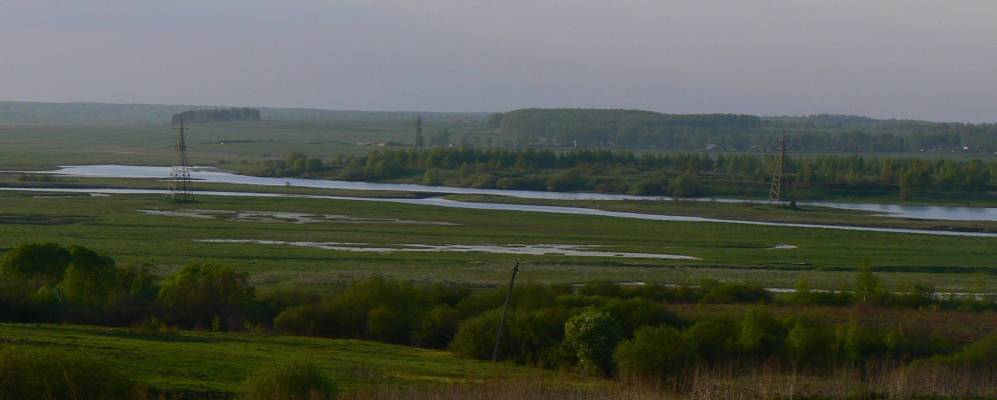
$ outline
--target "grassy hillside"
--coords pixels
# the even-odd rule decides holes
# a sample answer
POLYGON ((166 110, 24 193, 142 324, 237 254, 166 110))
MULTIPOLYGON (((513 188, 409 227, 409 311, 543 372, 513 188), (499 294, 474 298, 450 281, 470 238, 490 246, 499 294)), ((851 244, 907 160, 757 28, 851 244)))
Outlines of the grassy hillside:
POLYGON ((345 392, 378 386, 468 382, 506 377, 523 377, 545 372, 460 358, 446 352, 363 341, 248 334, 181 331, 174 334, 146 334, 130 329, 66 325, 0 323, 0 346, 41 346, 94 354, 128 374, 132 379, 156 389, 179 392, 218 393, 238 393, 244 381, 254 370, 277 362, 294 360, 314 362, 345 392))

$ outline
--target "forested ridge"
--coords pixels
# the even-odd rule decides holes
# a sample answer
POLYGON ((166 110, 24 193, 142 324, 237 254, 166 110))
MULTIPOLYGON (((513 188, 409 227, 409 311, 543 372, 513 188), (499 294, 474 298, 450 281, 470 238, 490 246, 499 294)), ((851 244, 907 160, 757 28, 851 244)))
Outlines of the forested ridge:
MULTIPOLYGON (((266 176, 291 176, 322 177, 349 180, 414 180, 424 184, 487 188, 562 191, 590 191, 644 195, 696 196, 703 195, 750 195, 752 188, 766 192, 777 161, 775 156, 745 153, 725 154, 690 153, 640 154, 623 150, 596 150, 580 149, 562 152, 536 149, 511 150, 505 149, 438 148, 427 150, 404 150, 373 152, 366 156, 342 156, 329 160, 309 157, 300 153, 290 154, 286 159, 267 161, 256 174, 266 176)), ((983 196, 994 187, 997 176, 997 162, 912 158, 884 158, 868 156, 823 156, 789 157, 788 163, 789 180, 797 190, 818 194, 822 191, 888 193, 907 199, 919 194, 932 192, 952 195, 983 196)))
POLYGON ((261 119, 261 114, 258 109, 248 108, 229 108, 225 109, 190 110, 172 115, 171 121, 174 125, 178 124, 182 121, 189 123, 222 122, 235 121, 257 121, 261 119))
POLYGON ((799 117, 764 117, 736 114, 666 114, 648 111, 592 109, 523 109, 490 115, 487 126, 523 145, 643 148, 691 150, 696 149, 710 149, 731 151, 768 150, 775 148, 783 134, 788 137, 795 151, 820 152, 948 152, 991 153, 997 151, 997 124, 941 123, 910 120, 882 120, 856 116, 822 114, 799 117))

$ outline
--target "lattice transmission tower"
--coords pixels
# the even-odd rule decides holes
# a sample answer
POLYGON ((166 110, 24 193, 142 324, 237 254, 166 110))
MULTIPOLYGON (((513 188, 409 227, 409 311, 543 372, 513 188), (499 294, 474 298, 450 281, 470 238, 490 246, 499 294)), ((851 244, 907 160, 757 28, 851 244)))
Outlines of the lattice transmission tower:
POLYGON ((779 147, 779 155, 778 164, 774 172, 769 197, 769 201, 783 205, 787 204, 789 200, 789 189, 787 185, 786 157, 787 151, 787 139, 784 133, 780 140, 779 147))
POLYGON ((416 125, 415 148, 420 150, 424 148, 423 129, 421 115, 417 115, 416 125))
POLYGON ((186 130, 182 117, 179 122, 179 127, 175 128, 177 131, 177 136, 175 161, 171 169, 169 181, 169 188, 168 196, 173 200, 179 202, 184 202, 193 201, 193 196, 190 172, 190 167, 187 154, 186 135, 186 130))

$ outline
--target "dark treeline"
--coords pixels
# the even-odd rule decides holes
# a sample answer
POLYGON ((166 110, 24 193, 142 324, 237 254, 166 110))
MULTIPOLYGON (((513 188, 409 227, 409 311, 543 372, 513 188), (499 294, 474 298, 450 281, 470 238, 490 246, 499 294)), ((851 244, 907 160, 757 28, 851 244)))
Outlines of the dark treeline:
MULTIPOLYGON (((257 174, 265 176, 290 176, 329 177, 347 180, 417 180, 424 184, 487 188, 562 191, 591 191, 645 195, 698 196, 703 195, 750 194, 742 191, 752 188, 766 190, 777 160, 771 155, 680 153, 638 155, 628 151, 592 150, 579 149, 561 152, 550 150, 527 149, 519 150, 459 148, 437 148, 429 150, 401 150, 371 153, 366 156, 342 156, 329 161, 294 153, 283 160, 268 161, 257 174)), ((832 191, 859 194, 866 192, 877 194, 892 193, 905 200, 918 193, 940 193, 981 195, 992 188, 997 177, 997 162, 985 163, 979 160, 960 161, 941 159, 863 157, 859 156, 790 157, 788 164, 791 182, 802 199, 808 194, 832 191)))
MULTIPOLYGON (((861 363, 875 359, 905 360, 918 359, 970 368, 997 368, 997 340, 992 336, 965 347, 959 335, 914 328, 901 322, 876 319, 841 319, 841 307, 859 307, 864 310, 911 309, 929 319, 940 309, 974 310, 983 319, 997 310, 997 298, 936 296, 930 288, 916 287, 898 292, 887 288, 868 266, 859 270, 851 286, 834 292, 815 292, 802 280, 796 293, 777 296, 760 287, 708 280, 697 286, 623 286, 606 282, 578 286, 529 284, 516 287, 501 354, 504 360, 549 368, 574 369, 600 375, 666 377, 686 371, 690 366, 762 362, 768 359, 821 370, 842 363, 861 363), (736 314, 680 316, 668 307, 679 304, 744 304, 736 314), (783 312, 793 306, 817 306, 802 312, 783 312)), ((55 243, 31 243, 10 250, 0 262, 0 321, 59 322, 130 326, 147 334, 170 335, 176 327, 192 329, 267 332, 335 338, 356 338, 432 348, 446 348, 468 357, 490 359, 506 289, 473 290, 469 287, 449 284, 420 285, 377 278, 362 280, 342 290, 320 293, 283 290, 261 293, 248 283, 247 275, 222 266, 192 264, 164 280, 155 279, 146 268, 118 267, 111 258, 79 246, 65 248, 55 243)))
POLYGON ((572 109, 524 109, 490 115, 487 124, 521 145, 644 148, 690 150, 710 149, 732 151, 770 150, 776 148, 783 133, 790 138, 794 151, 815 152, 892 152, 951 151, 985 153, 997 152, 997 124, 940 123, 905 120, 879 120, 862 117, 830 115, 823 114, 804 117, 763 117, 729 114, 665 114, 647 111, 628 110, 572 109))
POLYGON ((251 108, 229 108, 225 109, 216 109, 196 110, 186 111, 173 115, 171 120, 172 124, 177 125, 180 123, 181 119, 186 123, 226 122, 231 121, 257 121, 261 119, 261 114, 259 110, 251 108))

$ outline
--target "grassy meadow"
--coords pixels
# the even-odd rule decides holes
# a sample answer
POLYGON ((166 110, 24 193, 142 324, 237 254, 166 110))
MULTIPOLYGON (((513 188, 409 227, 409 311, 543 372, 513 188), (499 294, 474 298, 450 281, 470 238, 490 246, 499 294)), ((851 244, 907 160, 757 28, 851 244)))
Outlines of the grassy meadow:
MULTIPOLYGON (((411 145, 413 140, 414 120, 343 121, 289 121, 263 120, 257 121, 195 124, 191 126, 188 135, 192 163, 200 166, 211 165, 234 170, 241 170, 267 159, 281 158, 292 152, 304 152, 316 157, 335 157, 341 154, 362 155, 376 149, 389 147, 377 144, 411 145)), ((168 165, 174 161, 175 132, 169 124, 30 124, 0 125, 0 169, 44 169, 62 165, 107 164, 168 165)), ((472 132, 481 140, 494 136, 475 122, 442 120, 438 121, 429 120, 424 123, 427 135, 442 129, 453 131, 472 132)))
POLYGON ((46 348, 61 348, 71 352, 95 355, 129 373, 132 379, 151 388, 153 392, 216 394, 228 396, 240 392, 247 377, 255 370, 268 365, 290 360, 314 362, 344 392, 382 387, 474 382, 499 378, 521 378, 538 371, 508 365, 487 363, 458 357, 446 352, 362 341, 266 335, 182 331, 168 334, 147 333, 125 328, 110 328, 87 326, 2 323, 0 327, 0 346, 36 346, 46 348))
POLYGON ((517 260, 524 264, 522 279, 535 282, 570 283, 598 280, 693 284, 706 277, 745 282, 771 287, 792 287, 803 276, 817 288, 833 289, 849 279, 856 268, 868 261, 891 285, 901 288, 920 283, 944 291, 994 290, 996 239, 708 223, 646 221, 604 217, 523 212, 469 210, 383 202, 289 198, 258 198, 199 196, 195 204, 172 204, 160 195, 115 195, 100 198, 85 194, 23 192, 0 192, 0 248, 8 249, 22 242, 45 241, 84 245, 115 256, 122 263, 155 265, 159 274, 167 275, 192 262, 222 263, 250 273, 256 285, 277 287, 296 286, 319 288, 373 275, 424 282, 449 281, 493 286, 507 279, 509 268, 517 260), (599 251, 686 255, 699 260, 502 254, 475 252, 357 252, 275 244, 198 242, 218 239, 259 240, 289 242, 365 243, 374 247, 407 244, 434 245, 512 245, 535 244, 596 245, 599 251), (192 210, 283 212, 346 216, 368 220, 300 223, 271 218, 252 221, 229 217, 201 218, 172 215, 146 215, 139 210, 177 211, 192 210), (797 247, 789 249, 772 248, 786 244, 797 247))

